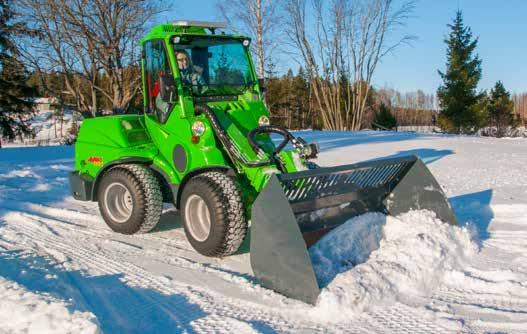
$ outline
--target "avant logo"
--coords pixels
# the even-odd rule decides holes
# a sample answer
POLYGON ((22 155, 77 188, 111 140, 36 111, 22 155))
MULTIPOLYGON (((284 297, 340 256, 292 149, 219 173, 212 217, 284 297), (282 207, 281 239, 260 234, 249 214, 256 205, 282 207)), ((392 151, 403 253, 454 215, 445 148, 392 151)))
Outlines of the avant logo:
POLYGON ((103 164, 103 160, 102 157, 98 157, 93 156, 89 157, 88 156, 87 162, 93 164, 97 166, 101 166, 103 164))

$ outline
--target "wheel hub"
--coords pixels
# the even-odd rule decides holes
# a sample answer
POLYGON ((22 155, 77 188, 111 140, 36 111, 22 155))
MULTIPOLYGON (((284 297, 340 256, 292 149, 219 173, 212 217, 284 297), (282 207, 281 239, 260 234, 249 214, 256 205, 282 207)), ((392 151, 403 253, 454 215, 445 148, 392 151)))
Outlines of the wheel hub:
POLYGON ((114 182, 107 187, 104 193, 104 199, 108 209, 107 212, 112 220, 118 223, 124 223, 131 217, 134 205, 132 197, 130 192, 122 183, 114 182))
POLYGON ((196 240, 200 242, 204 241, 209 237, 211 228, 211 222, 210 213, 206 203, 200 195, 193 194, 188 198, 186 207, 185 208, 185 215, 187 222, 188 231, 192 236, 196 240))

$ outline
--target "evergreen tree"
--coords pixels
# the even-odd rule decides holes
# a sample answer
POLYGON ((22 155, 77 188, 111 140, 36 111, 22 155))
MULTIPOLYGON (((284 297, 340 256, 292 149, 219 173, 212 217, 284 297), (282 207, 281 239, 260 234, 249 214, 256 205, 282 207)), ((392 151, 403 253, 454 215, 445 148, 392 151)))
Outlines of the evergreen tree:
POLYGON ((266 83, 266 102, 271 114, 273 125, 281 126, 292 129, 308 128, 313 126, 310 111, 309 83, 304 70, 300 67, 298 74, 294 74, 293 70, 289 69, 282 77, 277 77, 269 78, 266 83))
POLYGON ((19 135, 31 133, 29 121, 33 112, 33 104, 31 100, 35 93, 35 89, 26 84, 29 78, 29 74, 20 60, 20 54, 15 41, 16 38, 24 35, 33 34, 24 23, 17 22, 13 22, 14 17, 11 0, 0 0, 0 138, 5 137, 12 139, 19 135))
POLYGON ((379 107, 379 110, 376 112, 374 121, 372 125, 373 125, 374 128, 384 127, 382 128, 392 129, 396 127, 397 125, 397 121, 386 104, 382 103, 381 103, 379 107))
POLYGON ((490 92, 486 109, 490 125, 497 128, 497 136, 502 138, 508 126, 516 126, 517 120, 513 112, 514 106, 510 93, 506 90, 501 81, 498 81, 490 92))
POLYGON ((463 22, 462 12, 458 11, 453 24, 449 25, 450 31, 448 38, 444 39, 447 46, 447 68, 445 73, 438 71, 443 81, 443 85, 438 90, 438 94, 440 105, 440 113, 439 122, 441 127, 445 130, 452 132, 474 132, 481 126, 485 120, 485 116, 480 103, 483 95, 477 93, 477 85, 481 78, 481 61, 475 51, 479 39, 472 37, 472 33, 470 28, 465 26, 463 22))
POLYGON ((308 127, 309 119, 309 87, 305 77, 305 74, 302 67, 300 67, 298 73, 292 80, 292 99, 293 97, 292 110, 295 115, 295 121, 292 128, 301 129, 308 127))

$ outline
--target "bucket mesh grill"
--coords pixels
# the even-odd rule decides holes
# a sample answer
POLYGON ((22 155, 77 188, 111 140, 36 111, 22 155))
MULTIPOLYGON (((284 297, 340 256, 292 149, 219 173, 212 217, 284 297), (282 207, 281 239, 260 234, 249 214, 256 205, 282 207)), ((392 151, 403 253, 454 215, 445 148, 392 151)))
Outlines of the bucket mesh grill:
MULTIPOLYGON (((339 189, 345 189, 348 191, 352 188, 358 189, 372 188, 384 185, 391 182, 397 177, 409 169, 414 162, 412 161, 401 161, 379 166, 357 167, 353 169, 311 176, 300 173, 298 177, 287 178, 281 181, 282 186, 285 194, 291 203, 319 198, 339 193, 339 189)), ((312 172, 316 173, 316 169, 312 172)))

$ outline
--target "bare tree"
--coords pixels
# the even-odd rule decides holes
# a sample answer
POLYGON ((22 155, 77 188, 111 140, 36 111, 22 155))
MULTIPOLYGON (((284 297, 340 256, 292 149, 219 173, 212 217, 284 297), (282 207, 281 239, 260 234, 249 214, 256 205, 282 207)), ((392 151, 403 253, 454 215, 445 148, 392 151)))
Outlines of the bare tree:
POLYGON ((123 112, 127 110, 130 103, 140 90, 140 77, 137 69, 140 51, 138 47, 138 40, 143 35, 145 24, 163 9, 157 1, 133 0, 19 0, 19 5, 28 22, 32 22, 34 28, 41 33, 39 41, 34 39, 26 49, 26 57, 37 70, 44 73, 61 73, 65 84, 66 93, 73 97, 79 111, 85 114, 95 115, 104 103, 115 112, 123 112))
POLYGON ((413 10, 413 1, 405 1, 397 8, 393 0, 287 0, 285 7, 288 19, 286 24, 288 36, 307 69, 314 95, 320 110, 324 127, 330 129, 360 129, 371 89, 371 81, 379 62, 382 58, 402 44, 411 40, 410 36, 390 40, 388 35, 394 32, 398 26, 402 25, 413 10), (313 17, 308 17, 306 8, 308 4, 312 6, 313 17))
POLYGON ((515 94, 513 96, 514 108, 514 112, 520 119, 522 125, 525 126, 526 121, 527 117, 527 93, 523 92, 525 93, 515 94))
POLYGON ((222 19, 226 21, 231 29, 239 33, 247 35, 255 39, 255 43, 252 44, 252 53, 256 55, 257 63, 257 71, 260 78, 264 77, 267 69, 266 65, 270 59, 272 51, 276 42, 274 34, 279 24, 281 18, 278 9, 279 0, 231 0, 218 2, 218 10, 222 19))

